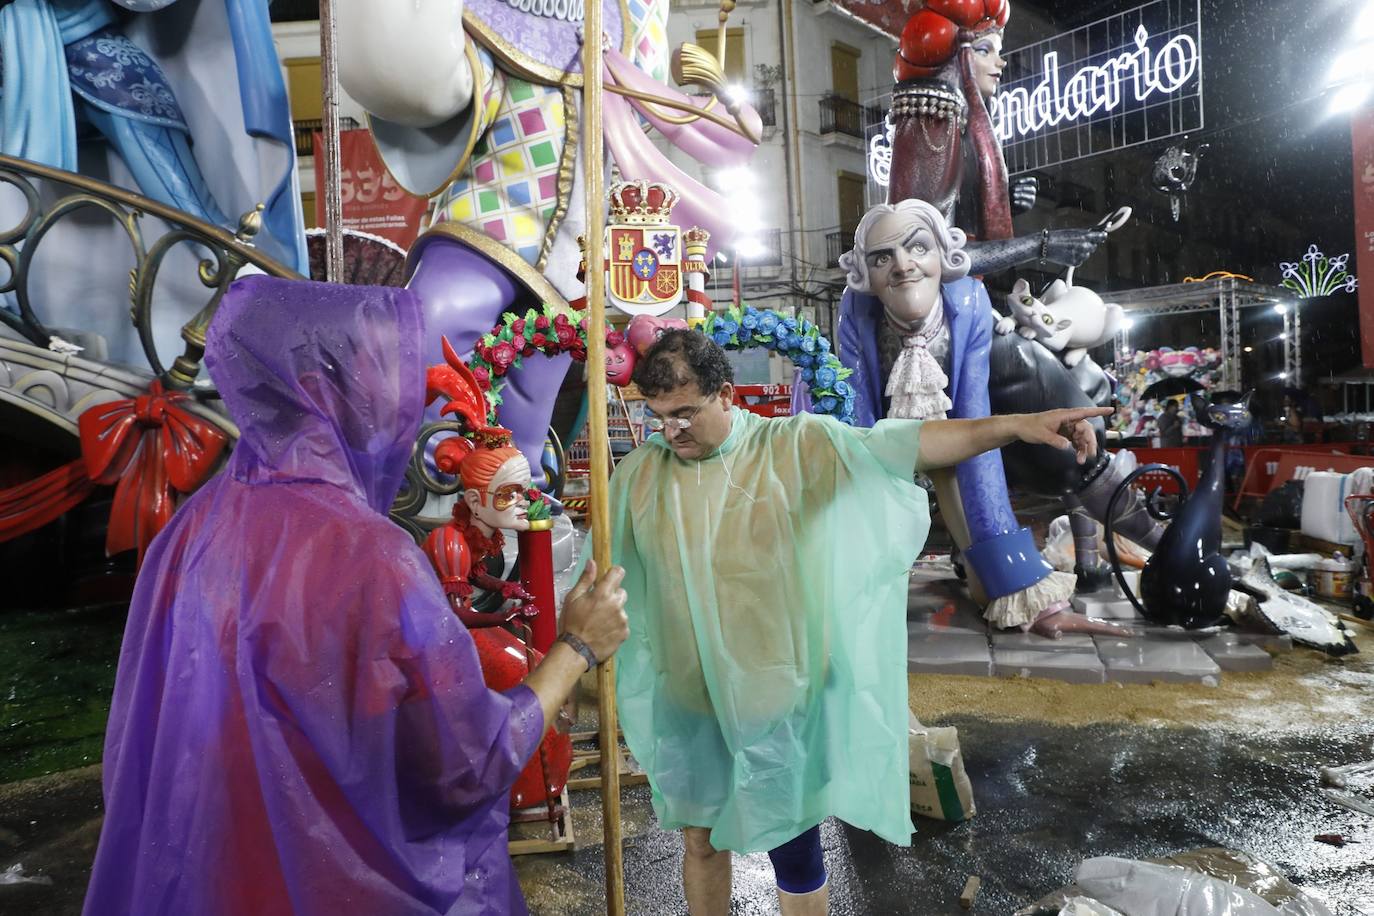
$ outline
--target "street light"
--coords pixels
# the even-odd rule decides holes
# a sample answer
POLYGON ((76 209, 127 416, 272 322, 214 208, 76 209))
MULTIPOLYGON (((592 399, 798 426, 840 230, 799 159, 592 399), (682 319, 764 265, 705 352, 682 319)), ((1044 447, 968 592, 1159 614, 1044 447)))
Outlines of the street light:
POLYGON ((1348 114, 1362 106, 1371 93, 1371 85, 1374 81, 1374 0, 1367 0, 1348 35, 1352 43, 1335 55, 1326 83, 1326 88, 1334 90, 1328 105, 1328 115, 1348 114))

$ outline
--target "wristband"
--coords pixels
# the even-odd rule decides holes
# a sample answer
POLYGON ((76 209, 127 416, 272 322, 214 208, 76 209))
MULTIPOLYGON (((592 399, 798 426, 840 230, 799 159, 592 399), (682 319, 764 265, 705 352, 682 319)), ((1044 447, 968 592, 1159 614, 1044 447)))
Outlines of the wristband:
POLYGON ((556 642, 563 642, 579 654, 587 663, 587 670, 591 671, 597 666, 598 660, 589 646, 574 634, 565 631, 557 637, 556 642))

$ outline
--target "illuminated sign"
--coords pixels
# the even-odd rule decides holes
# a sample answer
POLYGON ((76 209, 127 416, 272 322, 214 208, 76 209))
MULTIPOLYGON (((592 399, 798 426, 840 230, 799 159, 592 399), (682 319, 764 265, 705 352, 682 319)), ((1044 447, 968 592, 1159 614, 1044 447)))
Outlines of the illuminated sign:
POLYGON ((1350 254, 1344 254, 1334 258, 1327 258, 1318 248, 1316 244, 1311 244, 1300 262, 1281 262, 1282 285, 1292 290, 1304 299, 1325 297, 1339 291, 1354 292, 1358 287, 1358 279, 1347 271, 1350 254))
POLYGON ((1155 0, 1005 54, 1008 64, 990 110, 1011 175, 1199 130, 1203 127, 1202 85, 1204 64, 1201 52, 1200 0, 1155 0))
MULTIPOLYGON (((1204 62, 1201 53, 1200 0, 1152 0, 1134 8, 1004 54, 1008 63, 999 93, 991 100, 990 111, 1010 175, 1196 131, 1204 126, 1202 92, 1204 62)), ((891 164, 892 124, 879 120, 865 124, 869 179, 867 193, 870 204, 884 200, 891 164)), ((890 94, 869 103, 885 113, 891 106, 890 94)), ((1008 38, 1014 38, 1017 26, 1013 19, 1008 38)))
POLYGON ((1033 89, 1021 84, 1000 91, 994 98, 992 116, 999 136, 1004 142, 1030 135, 1062 123, 1091 119, 1096 114, 1149 103, 1152 97, 1170 95, 1196 84, 1201 68, 1200 48, 1194 36, 1183 32, 1160 44, 1142 24, 1134 30, 1133 49, 1078 68, 1061 83, 1062 66, 1057 51, 1047 51, 1040 60, 1040 81, 1033 89))
MULTIPOLYGON (((868 169, 870 179, 880 187, 884 189, 889 185, 894 127, 890 119, 884 119, 882 129, 870 131, 868 146, 868 169)), ((872 206, 875 201, 870 201, 868 205, 872 206)), ((883 202, 881 197, 877 202, 883 202)))

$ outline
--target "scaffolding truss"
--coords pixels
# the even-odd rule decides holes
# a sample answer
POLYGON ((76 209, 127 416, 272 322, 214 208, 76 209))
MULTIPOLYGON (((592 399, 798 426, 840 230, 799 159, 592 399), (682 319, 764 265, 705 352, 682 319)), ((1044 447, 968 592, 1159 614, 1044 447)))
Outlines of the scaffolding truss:
MULTIPOLYGON (((1242 383, 1240 353, 1240 313, 1242 309, 1284 306, 1286 329, 1290 322, 1295 330, 1285 340, 1285 376, 1289 385, 1300 385, 1301 365, 1299 299, 1286 288, 1228 277, 1112 292, 1105 297, 1121 306, 1126 318, 1208 312, 1218 312, 1221 326, 1222 386, 1230 390, 1240 390, 1242 383)), ((1118 364, 1131 353, 1130 329, 1124 325, 1115 342, 1118 364)))

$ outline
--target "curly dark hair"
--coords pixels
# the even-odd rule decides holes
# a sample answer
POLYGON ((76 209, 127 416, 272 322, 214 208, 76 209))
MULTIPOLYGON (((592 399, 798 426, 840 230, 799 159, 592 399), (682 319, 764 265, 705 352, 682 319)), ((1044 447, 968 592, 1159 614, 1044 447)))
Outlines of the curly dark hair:
POLYGON ((672 329, 664 332, 658 340, 637 363, 632 376, 634 382, 646 397, 657 397, 688 384, 695 384, 702 395, 715 394, 725 383, 734 381, 733 370, 722 348, 704 335, 694 330, 672 329))

